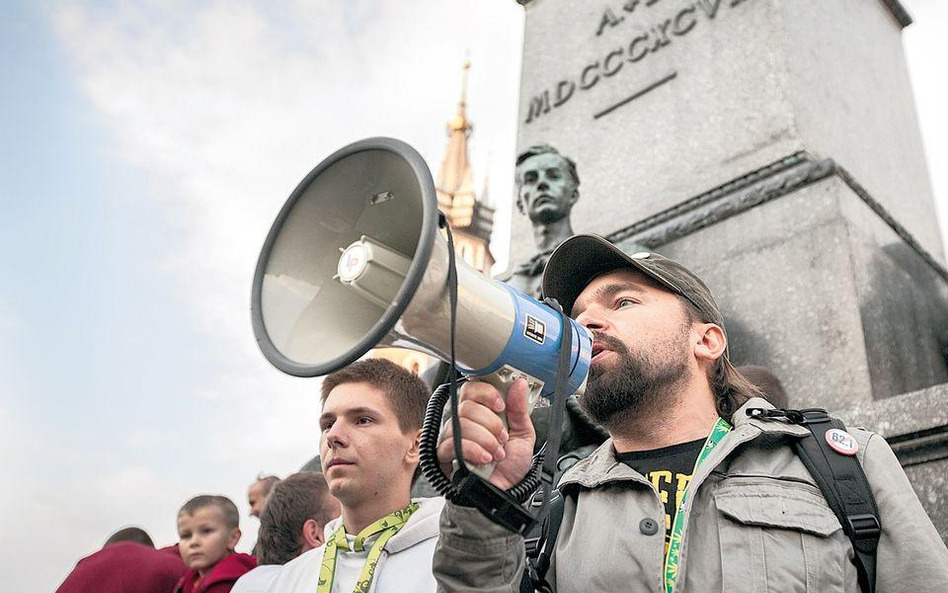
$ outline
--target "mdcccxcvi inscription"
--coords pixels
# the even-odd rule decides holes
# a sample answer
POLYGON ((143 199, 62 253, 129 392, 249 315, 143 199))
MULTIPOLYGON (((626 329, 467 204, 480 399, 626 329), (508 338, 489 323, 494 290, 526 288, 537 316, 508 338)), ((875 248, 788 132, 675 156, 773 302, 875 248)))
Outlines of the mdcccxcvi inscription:
MULTIPOLYGON (((702 22, 712 22, 723 8, 735 8, 749 0, 689 0, 676 6, 669 0, 628 0, 622 4, 606 6, 592 31, 597 38, 613 34, 618 35, 631 28, 625 23, 632 18, 645 20, 649 25, 634 27, 636 34, 624 40, 573 74, 562 78, 549 88, 528 96, 525 124, 530 124, 545 114, 600 84, 608 84, 609 80, 646 59, 650 55, 661 51, 700 27, 702 22)), ((630 96, 610 106, 601 106, 592 117, 598 118, 674 78, 674 74, 664 74, 630 96)))

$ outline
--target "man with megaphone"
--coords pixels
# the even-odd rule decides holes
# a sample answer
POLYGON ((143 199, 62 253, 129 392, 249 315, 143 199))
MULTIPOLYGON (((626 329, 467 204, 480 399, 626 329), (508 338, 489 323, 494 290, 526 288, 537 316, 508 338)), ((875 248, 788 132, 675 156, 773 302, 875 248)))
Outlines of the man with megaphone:
POLYGON ((433 571, 443 591, 518 591, 525 568, 523 537, 549 511, 547 537, 529 571, 531 586, 562 591, 857 591, 930 591, 948 581, 948 551, 921 507, 898 461, 882 438, 863 430, 850 431, 823 410, 775 410, 729 363, 723 317, 704 283, 682 265, 650 252, 627 255, 601 238, 588 235, 567 239, 551 255, 542 279, 543 303, 490 279, 455 258, 450 228, 439 211, 433 180, 423 158, 407 144, 391 138, 370 138, 343 147, 318 164, 297 186, 279 212, 260 252, 251 294, 252 327, 262 353, 278 370, 300 377, 326 376, 354 362, 378 345, 405 347, 434 355, 469 378, 458 406, 454 380, 436 390, 429 403, 418 445, 419 465, 428 481, 451 502, 445 506, 433 571), (547 496, 556 461, 564 400, 577 393, 584 408, 611 436, 594 454, 570 468, 559 483, 561 495, 547 496), (528 411, 542 398, 552 402, 548 459, 530 458, 535 438, 528 411), (538 517, 520 506, 542 483, 538 517), (450 427, 438 443, 443 402, 451 401, 450 427))
MULTIPOLYGON (((705 283, 681 264, 648 251, 628 255, 600 237, 582 234, 568 239, 552 253, 542 281, 543 292, 593 334, 592 360, 582 406, 612 437, 590 456, 570 468, 558 483, 564 501, 560 520, 551 513, 549 537, 543 552, 550 564, 533 571, 533 586, 553 591, 636 591, 659 593, 678 591, 936 591, 948 581, 948 551, 920 504, 896 457, 882 438, 862 429, 847 429, 820 410, 775 410, 730 363, 722 315, 705 283)), ((520 591, 526 563, 522 536, 495 524, 477 510, 454 502, 445 505, 433 568, 441 591, 520 591)), ((535 435, 529 416, 526 384, 518 379, 504 397, 489 383, 471 382, 462 387, 460 407, 463 457, 470 464, 496 463, 489 482, 503 490, 522 480, 530 467, 535 435), (507 428, 497 419, 499 411, 506 411, 507 428)), ((447 473, 455 463, 455 448, 450 427, 438 449, 438 461, 447 473)))

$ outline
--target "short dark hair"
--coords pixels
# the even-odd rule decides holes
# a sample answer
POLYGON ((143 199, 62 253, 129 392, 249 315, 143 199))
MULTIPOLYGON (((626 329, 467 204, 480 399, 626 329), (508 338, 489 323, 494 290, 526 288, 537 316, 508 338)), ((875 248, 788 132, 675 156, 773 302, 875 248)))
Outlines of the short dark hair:
POLYGON ((103 547, 120 542, 132 542, 148 546, 154 548, 153 540, 150 537, 144 530, 138 527, 126 527, 114 533, 108 538, 103 547))
POLYGON ((423 424, 427 403, 430 396, 429 388, 421 378, 389 360, 380 358, 369 358, 354 363, 325 377, 321 386, 321 401, 324 405, 332 390, 339 385, 365 382, 385 393, 398 420, 400 429, 405 433, 421 429, 423 424))
MULTIPOLYGON (((517 168, 525 161, 530 158, 543 154, 554 154, 562 159, 566 164, 567 171, 577 188, 580 184, 576 164, 572 159, 560 153, 557 149, 550 145, 545 143, 541 143, 528 148, 517 156, 516 163, 517 168)), ((524 205, 517 191, 517 208, 521 213, 525 213, 525 203, 524 205)), ((519 186, 520 182, 518 177, 515 182, 519 186)))
POLYGON ((315 472, 301 472, 292 475, 276 484, 268 498, 267 503, 261 515, 256 551, 260 564, 282 565, 299 556, 303 548, 301 533, 304 524, 310 519, 314 519, 322 527, 336 517, 335 509, 327 483, 322 474, 315 472))
POLYGON ((197 495, 184 504, 179 511, 179 515, 184 514, 193 516, 200 509, 213 506, 221 510, 226 525, 229 529, 239 528, 239 513, 235 504, 227 497, 220 495, 205 495, 197 495))
MULTIPOLYGON (((726 351, 713 363, 708 373, 708 380, 715 397, 716 410, 719 416, 730 423, 734 413, 750 398, 763 396, 760 390, 744 376, 738 370, 730 361, 726 351)), ((716 323, 705 318, 695 305, 685 297, 676 295, 683 306, 689 322, 700 321, 706 323, 716 323)))

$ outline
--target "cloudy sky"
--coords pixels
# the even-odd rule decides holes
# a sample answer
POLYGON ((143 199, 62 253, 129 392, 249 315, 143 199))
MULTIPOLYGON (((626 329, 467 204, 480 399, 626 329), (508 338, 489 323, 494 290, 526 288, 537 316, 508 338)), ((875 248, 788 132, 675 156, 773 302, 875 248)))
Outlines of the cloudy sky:
MULTIPOLYGON (((142 525, 162 545, 175 540, 175 512, 184 500, 201 491, 230 495, 246 514, 245 488, 259 471, 287 475, 317 451, 315 384, 273 371, 256 349, 249 321, 250 282, 259 249, 276 212, 303 174, 336 148, 365 136, 388 135, 408 140, 436 169, 445 150, 445 123, 457 105, 462 59, 472 58, 468 112, 476 128, 471 144, 479 187, 489 171, 490 196, 499 206, 498 236, 507 233, 516 127, 523 15, 514 0, 384 2, 363 0, 281 1, 277 2, 153 0, 122 2, 6 0, 0 4, 0 200, 0 273, 0 463, 5 475, 0 493, 0 544, 6 589, 28 593, 53 591, 78 558, 98 548, 112 531, 127 524, 142 525)), ((940 0, 904 0, 917 22, 904 35, 937 200, 948 200, 948 147, 943 113, 948 93, 942 72, 948 29, 948 4, 940 0)), ((245 519, 244 551, 255 539, 256 521, 245 519)), ((500 263, 506 263, 506 241, 493 246, 500 263)))

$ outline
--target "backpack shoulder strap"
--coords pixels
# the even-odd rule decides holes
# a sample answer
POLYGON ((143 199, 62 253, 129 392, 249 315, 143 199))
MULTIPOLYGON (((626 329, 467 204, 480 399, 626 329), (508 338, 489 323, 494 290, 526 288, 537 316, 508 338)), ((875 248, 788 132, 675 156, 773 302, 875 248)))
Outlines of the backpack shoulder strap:
POLYGON ((562 493, 559 489, 554 489, 551 496, 548 520, 542 536, 537 559, 537 571, 540 578, 545 580, 545 576, 550 566, 553 550, 555 546, 564 513, 565 499, 562 493))
POLYGON ((854 560, 861 590, 865 593, 875 593, 876 554, 881 531, 880 517, 877 505, 864 471, 856 456, 857 448, 855 439, 846 432, 846 427, 840 420, 830 417, 824 409, 813 409, 799 410, 761 410, 761 414, 752 414, 764 419, 781 417, 807 428, 811 434, 794 441, 793 448, 813 477, 853 545, 855 553, 854 560))
POLYGON ((552 592, 552 588, 546 579, 550 567, 552 556, 564 514, 565 499, 560 489, 553 489, 550 500, 548 515, 542 526, 540 535, 534 549, 536 557, 528 550, 525 572, 521 582, 521 593, 534 590, 544 593, 552 592))

